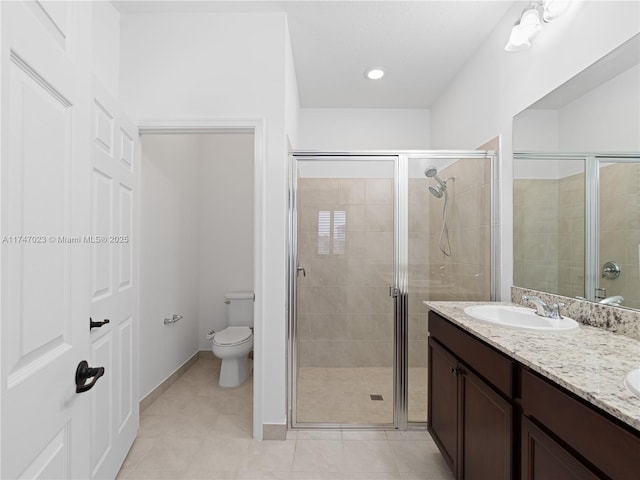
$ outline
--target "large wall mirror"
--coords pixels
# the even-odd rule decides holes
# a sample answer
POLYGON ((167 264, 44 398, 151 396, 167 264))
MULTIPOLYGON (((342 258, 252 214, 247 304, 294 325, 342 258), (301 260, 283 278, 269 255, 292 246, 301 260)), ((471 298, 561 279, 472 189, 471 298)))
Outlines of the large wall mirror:
POLYGON ((640 35, 636 35, 618 48, 514 117, 513 131, 514 157, 514 284, 518 286, 640 310, 640 35))

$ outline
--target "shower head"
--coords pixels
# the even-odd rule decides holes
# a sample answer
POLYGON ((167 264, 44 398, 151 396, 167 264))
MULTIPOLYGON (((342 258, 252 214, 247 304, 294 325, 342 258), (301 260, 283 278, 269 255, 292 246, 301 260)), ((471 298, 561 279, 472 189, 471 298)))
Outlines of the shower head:
POLYGON ((437 198, 441 198, 443 194, 446 190, 440 185, 436 185, 434 186, 429 186, 428 188, 431 193, 437 198))
POLYGON ((430 178, 434 178, 438 183, 438 185, 428 187, 429 191, 437 198, 441 198, 444 192, 446 194, 446 181, 442 181, 437 174, 437 167, 433 166, 430 166, 425 169, 424 173, 426 177, 430 178))
POLYGON ((424 173, 426 177, 430 178, 434 178, 439 184, 442 188, 446 188, 446 183, 441 180, 437 174, 437 167, 433 166, 430 166, 425 169, 424 173))
POLYGON ((425 176, 430 178, 431 177, 437 176, 437 168, 434 166, 430 166, 426 168, 424 172, 425 176))

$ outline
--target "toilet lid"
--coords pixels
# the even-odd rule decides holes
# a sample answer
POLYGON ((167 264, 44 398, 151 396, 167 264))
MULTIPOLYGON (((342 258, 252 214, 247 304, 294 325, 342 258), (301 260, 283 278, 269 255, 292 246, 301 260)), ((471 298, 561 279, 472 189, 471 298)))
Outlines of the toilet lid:
POLYGON ((252 333, 250 327, 227 327, 227 328, 215 334, 214 339, 215 343, 221 345, 229 345, 241 343, 246 340, 250 337, 252 333))

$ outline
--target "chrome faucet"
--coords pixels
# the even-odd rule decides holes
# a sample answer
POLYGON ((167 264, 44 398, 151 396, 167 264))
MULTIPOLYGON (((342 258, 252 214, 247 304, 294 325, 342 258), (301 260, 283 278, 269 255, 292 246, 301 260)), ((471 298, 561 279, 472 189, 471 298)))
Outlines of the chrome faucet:
POLYGON ((610 296, 605 298, 598 301, 598 303, 603 304, 605 304, 615 306, 620 306, 620 305, 624 300, 623 296, 617 295, 613 295, 615 296, 610 296))
POLYGON ((560 312, 560 307, 564 307, 564 303, 554 303, 551 307, 547 304, 537 296, 531 296, 523 295, 522 298, 523 301, 529 301, 536 305, 536 314, 544 317, 556 319, 561 319, 563 318, 560 312))

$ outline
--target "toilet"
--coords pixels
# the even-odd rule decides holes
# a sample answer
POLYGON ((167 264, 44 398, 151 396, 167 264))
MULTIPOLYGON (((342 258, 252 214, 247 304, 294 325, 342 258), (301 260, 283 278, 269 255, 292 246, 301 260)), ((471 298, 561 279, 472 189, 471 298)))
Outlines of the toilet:
POLYGON ((212 340, 212 350, 214 355, 222 360, 220 371, 219 386, 224 387, 236 387, 244 383, 252 370, 252 361, 248 357, 253 348, 253 314, 254 292, 230 292, 225 294, 225 302, 227 306, 227 327, 217 332, 210 332, 206 338, 212 340))

